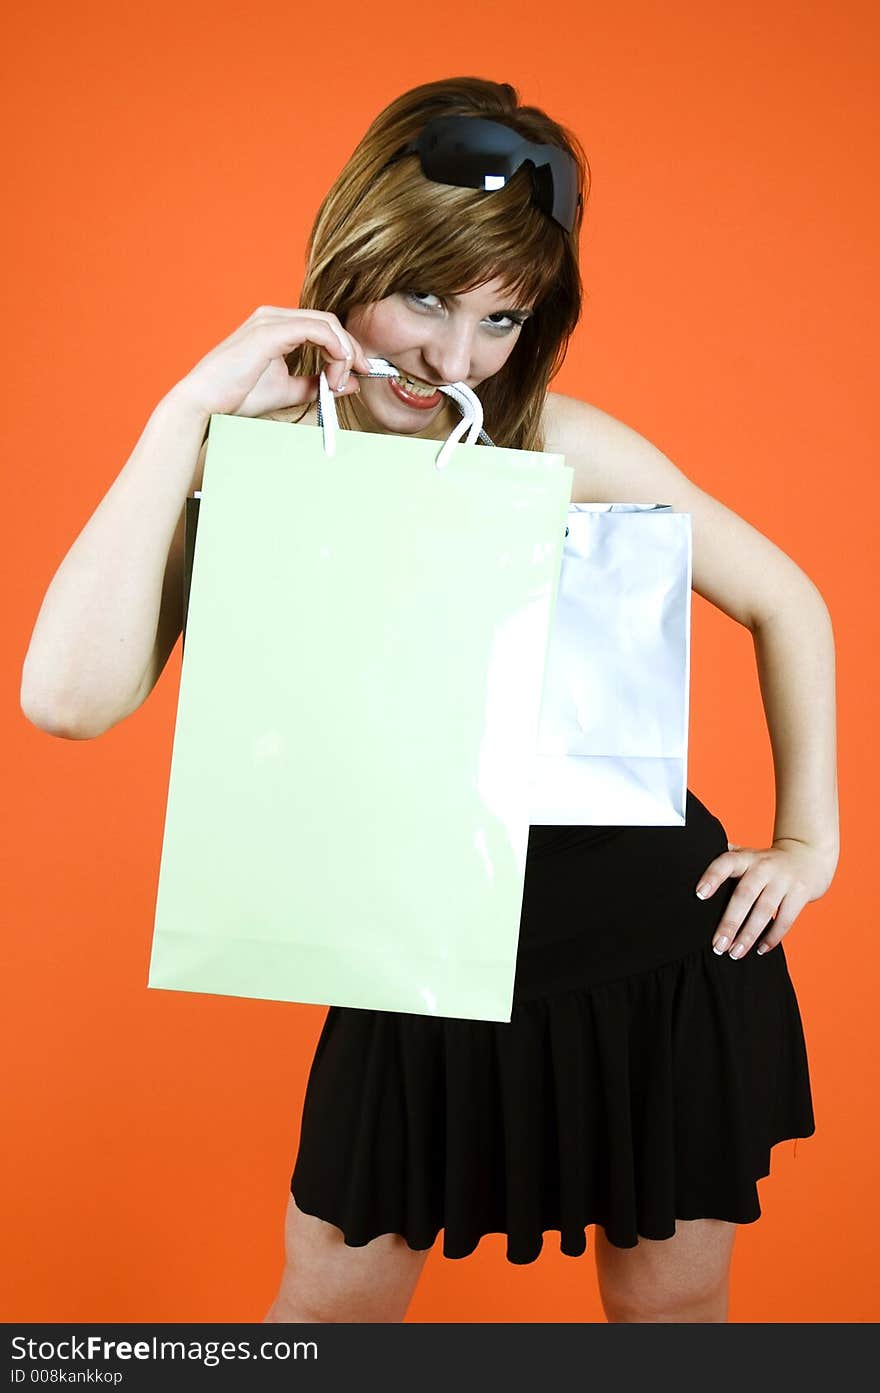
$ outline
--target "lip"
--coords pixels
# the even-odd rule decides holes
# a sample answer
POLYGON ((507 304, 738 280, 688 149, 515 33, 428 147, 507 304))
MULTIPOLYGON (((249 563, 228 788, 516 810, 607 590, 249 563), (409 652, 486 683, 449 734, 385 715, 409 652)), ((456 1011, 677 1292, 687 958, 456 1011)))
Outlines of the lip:
POLYGON ((385 378, 396 399, 412 409, 425 411, 435 409, 440 402, 443 394, 438 389, 429 397, 417 397, 409 393, 392 378, 385 378))

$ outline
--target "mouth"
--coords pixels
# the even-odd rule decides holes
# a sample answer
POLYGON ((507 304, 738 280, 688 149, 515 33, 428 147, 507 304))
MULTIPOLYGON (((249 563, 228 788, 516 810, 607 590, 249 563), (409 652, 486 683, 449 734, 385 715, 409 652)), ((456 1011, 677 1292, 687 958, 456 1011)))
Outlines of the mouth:
POLYGON ((424 410, 434 408, 441 400, 443 395, 436 386, 407 375, 401 374, 396 377, 386 379, 390 390, 394 393, 397 399, 409 406, 424 410))

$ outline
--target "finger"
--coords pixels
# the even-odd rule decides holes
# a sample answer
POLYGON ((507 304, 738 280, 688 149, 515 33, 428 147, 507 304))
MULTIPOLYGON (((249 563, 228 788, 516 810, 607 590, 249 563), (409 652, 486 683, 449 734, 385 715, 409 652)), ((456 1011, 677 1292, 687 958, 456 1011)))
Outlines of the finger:
POLYGON ((728 949, 728 955, 735 960, 741 960, 765 930, 777 912, 784 894, 784 888, 777 885, 768 884, 754 902, 752 908, 728 949))
MULTIPOLYGON (((261 306, 256 310, 247 323, 251 325, 284 324, 304 325, 321 324, 331 331, 332 338, 328 338, 325 330, 316 340, 323 345, 337 344, 339 352, 334 356, 354 360, 357 356, 357 350, 350 335, 333 313, 316 310, 286 309, 283 307, 261 306)), ((313 341, 311 333, 306 336, 309 341, 313 341)), ((365 356, 363 360, 368 371, 368 366, 365 356)))
POLYGON ((337 328, 339 333, 344 336, 350 347, 354 366, 361 372, 367 374, 371 371, 369 359, 360 343, 341 322, 335 315, 330 315, 330 319, 337 328))
POLYGON ((357 370, 368 375, 372 370, 370 360, 361 343, 356 339, 352 337, 352 342, 355 348, 355 363, 357 370))
POLYGON ((749 868, 750 858, 741 854, 741 848, 734 852, 723 853, 710 862, 700 878, 696 887, 696 895, 702 899, 709 898, 729 876, 740 876, 749 868))
POLYGON ((279 357, 306 342, 314 344, 330 363, 326 371, 328 383, 335 391, 340 385, 340 381, 350 367, 353 357, 353 351, 348 343, 343 341, 332 325, 322 316, 297 316, 296 320, 286 316, 280 316, 263 318, 252 327, 252 332, 264 337, 273 357, 279 357))
POLYGON ((304 318, 321 320, 332 328, 343 351, 343 357, 350 358, 349 370, 353 366, 363 374, 369 374, 371 370, 369 359, 360 343, 341 322, 335 313, 313 309, 306 310, 272 306, 260 306, 246 323, 278 321, 289 320, 293 315, 300 321, 304 318))
MULTIPOLYGON (((344 325, 336 314, 328 311, 313 310, 308 312, 325 320, 335 332, 345 351, 345 355, 350 361, 348 365, 349 371, 355 364, 362 373, 370 373, 369 361, 361 345, 344 325)), ((297 311, 299 315, 304 311, 297 311)))
POLYGON ((330 315, 328 321, 331 328, 344 348, 344 366, 335 376, 334 390, 338 392, 345 388, 348 382, 350 372, 354 364, 355 354, 355 348, 350 337, 339 322, 336 316, 330 315))
POLYGON ((803 887, 794 886, 783 899, 772 924, 755 950, 759 956, 777 946, 788 932, 801 911, 809 901, 809 895, 803 887))
POLYGON ((360 372, 370 373, 370 362, 359 340, 345 326, 342 320, 332 312, 321 309, 313 309, 312 313, 327 321, 332 328, 336 330, 337 336, 344 345, 352 365, 360 372))
POLYGON ((723 953, 732 945, 743 924, 745 917, 767 885, 769 879, 753 867, 750 873, 746 871, 730 898, 713 936, 712 945, 716 952, 723 953))
MULTIPOLYGON (((314 374, 289 378, 289 397, 285 405, 300 405, 307 402, 315 402, 320 397, 320 374, 314 374)), ((344 389, 330 388, 335 398, 353 395, 360 391, 360 385, 356 378, 351 377, 344 389)))

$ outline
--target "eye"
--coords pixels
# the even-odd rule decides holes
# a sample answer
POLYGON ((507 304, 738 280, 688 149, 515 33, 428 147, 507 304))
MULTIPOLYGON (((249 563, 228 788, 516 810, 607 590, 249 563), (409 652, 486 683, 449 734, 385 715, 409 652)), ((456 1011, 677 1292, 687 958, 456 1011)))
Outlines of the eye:
MULTIPOLYGON (((508 320, 510 328, 517 327, 521 327, 528 317, 528 314, 507 313, 499 312, 487 317, 491 320, 504 319, 508 320)), ((494 327, 507 327, 498 325, 494 327)))
POLYGON ((409 292, 404 292, 404 298, 425 308, 434 308, 431 306, 422 305, 422 302, 430 296, 435 299, 440 298, 430 292, 423 292, 411 291, 409 292))
MULTIPOLYGON (((519 313, 515 312, 496 312, 486 317, 494 329, 499 329, 503 332, 509 332, 514 328, 521 327, 529 316, 528 312, 519 313), (500 320, 508 320, 507 324, 496 322, 500 320)), ((440 299, 431 292, 403 291, 404 298, 423 309, 432 310, 436 307, 423 303, 429 298, 440 299)))

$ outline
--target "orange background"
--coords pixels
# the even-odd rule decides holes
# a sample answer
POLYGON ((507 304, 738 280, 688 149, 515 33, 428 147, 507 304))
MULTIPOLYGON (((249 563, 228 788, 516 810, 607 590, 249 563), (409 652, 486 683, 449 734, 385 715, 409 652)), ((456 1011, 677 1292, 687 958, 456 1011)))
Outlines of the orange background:
MULTIPOLYGON (((49 579, 130 453, 156 400, 261 303, 297 305, 306 237, 319 201, 377 110, 407 87, 463 72, 507 81, 581 135, 594 176, 582 244, 587 307, 556 389, 592 401, 649 437, 697 482, 780 544, 819 586, 833 614, 838 650, 842 856, 831 891, 804 909, 784 943, 806 1030, 818 1127, 814 1138, 777 1145, 760 1191, 763 1219, 739 1230, 734 1258, 730 1321, 875 1321, 876 1054, 875 841, 875 416, 867 401, 877 365, 877 8, 868 3, 619 3, 472 3, 450 17, 355 6, 319 11, 266 0, 258 7, 160 1, 134 12, 109 3, 18 7, 7 20, 5 179, 14 195, 2 231, 9 282, 3 336, 6 603, 2 719, 7 768, 4 808, 4 1058, 12 1063, 6 1086, 2 1227, 9 1247, 0 1315, 5 1321, 261 1321, 281 1275, 283 1220, 308 1068, 326 1008, 147 990, 146 981, 180 664, 180 644, 147 706, 98 741, 66 742, 33 729, 18 708, 21 662, 49 579)), ((749 633, 694 596, 690 784, 739 844, 768 844, 773 829, 772 767, 749 633)), ((469 1261, 444 1261, 438 1237, 409 1311, 410 1321, 601 1321, 590 1230, 584 1259, 564 1258, 551 1231, 536 1265, 508 1265, 502 1235, 486 1236, 469 1261)))

